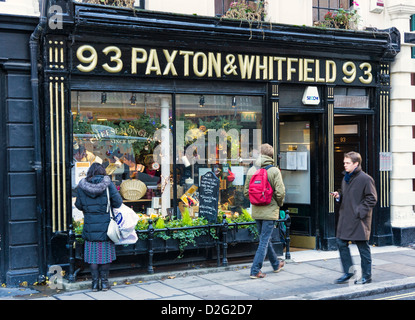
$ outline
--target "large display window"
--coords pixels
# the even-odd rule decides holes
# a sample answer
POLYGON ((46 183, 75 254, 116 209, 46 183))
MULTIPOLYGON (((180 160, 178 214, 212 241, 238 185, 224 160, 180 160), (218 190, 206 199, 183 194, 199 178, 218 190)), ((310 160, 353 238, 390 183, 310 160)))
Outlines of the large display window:
MULTIPOLYGON (((71 95, 73 120, 73 148, 74 166, 72 170, 73 202, 76 198, 76 186, 86 173, 92 163, 97 162, 103 164, 123 198, 125 203, 139 213, 147 215, 160 215, 181 214, 187 207, 192 217, 198 217, 199 207, 199 189, 201 177, 211 170, 219 180, 218 210, 231 214, 250 207, 249 200, 244 197, 243 188, 247 171, 257 157, 262 138, 262 120, 263 96, 200 95, 184 94, 165 94, 121 92, 72 91, 71 95)), ((73 207, 73 215, 82 214, 73 207)))

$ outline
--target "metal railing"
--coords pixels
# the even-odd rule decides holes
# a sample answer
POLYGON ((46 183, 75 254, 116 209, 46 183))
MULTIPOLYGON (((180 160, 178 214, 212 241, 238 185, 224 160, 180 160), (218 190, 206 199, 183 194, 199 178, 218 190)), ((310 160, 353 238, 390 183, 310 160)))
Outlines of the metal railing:
MULTIPOLYGON (((148 256, 147 274, 154 274, 154 266, 153 262, 154 252, 154 245, 155 233, 160 232, 164 232, 168 234, 174 232, 195 229, 215 229, 217 235, 219 235, 215 241, 215 245, 217 246, 217 265, 226 267, 228 264, 228 233, 231 228, 235 228, 237 233, 239 226, 256 225, 255 221, 250 222, 230 223, 226 220, 226 215, 224 215, 222 223, 210 224, 206 225, 172 228, 155 229, 153 225, 153 221, 149 219, 149 225, 147 230, 136 230, 137 234, 147 234, 147 248, 146 253, 148 256), (220 251, 222 251, 222 257, 220 257, 220 251)), ((78 270, 75 270, 75 265, 76 259, 75 254, 76 238, 81 236, 75 234, 72 224, 69 226, 67 247, 69 250, 69 267, 68 282, 75 282, 78 270)), ((286 228, 285 233, 285 259, 291 259, 290 248, 290 233, 291 219, 288 210, 287 211, 284 219, 275 220, 279 223, 284 223, 286 228)))

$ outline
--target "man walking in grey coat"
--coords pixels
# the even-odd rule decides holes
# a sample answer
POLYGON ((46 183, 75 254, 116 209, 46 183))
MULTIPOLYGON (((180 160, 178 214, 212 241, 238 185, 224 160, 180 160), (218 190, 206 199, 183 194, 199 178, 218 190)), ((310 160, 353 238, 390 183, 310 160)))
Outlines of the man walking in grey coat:
POLYGON ((339 250, 344 275, 335 281, 339 284, 345 283, 354 275, 353 268, 353 264, 349 248, 349 241, 355 242, 358 248, 361 258, 362 278, 355 281, 355 284, 364 284, 372 282, 371 273, 371 258, 370 247, 368 243, 371 231, 372 211, 377 202, 377 194, 374 181, 369 175, 362 171, 361 164, 362 159, 360 154, 352 151, 344 154, 344 177, 340 191, 331 193, 340 204, 338 225, 337 230, 336 239, 339 250))

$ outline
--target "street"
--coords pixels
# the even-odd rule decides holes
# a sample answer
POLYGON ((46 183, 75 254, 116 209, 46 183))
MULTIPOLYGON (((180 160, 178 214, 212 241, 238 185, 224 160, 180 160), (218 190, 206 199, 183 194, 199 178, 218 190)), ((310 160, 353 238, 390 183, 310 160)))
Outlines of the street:
POLYGON ((381 294, 371 295, 359 298, 352 300, 384 300, 388 301, 401 300, 415 300, 415 290, 414 288, 410 288, 410 289, 394 291, 381 294))

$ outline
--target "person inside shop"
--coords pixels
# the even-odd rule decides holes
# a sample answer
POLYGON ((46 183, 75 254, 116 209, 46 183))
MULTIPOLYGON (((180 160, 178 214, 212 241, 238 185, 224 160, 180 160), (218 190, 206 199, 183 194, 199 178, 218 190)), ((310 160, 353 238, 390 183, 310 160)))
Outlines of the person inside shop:
POLYGON ((371 231, 372 211, 377 202, 377 194, 375 184, 373 178, 364 172, 361 167, 362 158, 359 153, 353 151, 344 154, 344 178, 342 181, 341 190, 330 193, 340 206, 339 211, 336 239, 339 250, 341 262, 344 274, 334 282, 338 284, 347 283, 354 275, 353 264, 349 246, 350 241, 355 242, 360 254, 361 261, 362 275, 361 279, 355 281, 355 284, 364 284, 372 282, 371 273, 371 256, 370 247, 368 243, 371 231))
POLYGON ((122 199, 115 186, 107 174, 105 169, 101 164, 93 163, 88 170, 86 178, 81 179, 78 185, 75 205, 79 210, 83 211, 84 217, 84 224, 82 236, 85 241, 84 248, 84 261, 90 265, 92 280, 92 291, 96 291, 101 290, 106 291, 110 288, 108 280, 110 264, 116 259, 115 248, 115 244, 107 237, 107 231, 110 220, 110 214, 107 210, 108 197, 107 196, 107 187, 109 192, 110 203, 113 208, 119 208, 122 204, 122 199))
POLYGON ((275 273, 279 272, 284 266, 285 262, 279 260, 273 248, 270 240, 275 226, 276 220, 278 220, 280 215, 280 208, 283 204, 285 197, 285 188, 280 170, 274 166, 274 150, 272 146, 268 144, 262 144, 260 148, 260 157, 255 161, 254 166, 248 170, 244 188, 244 195, 249 198, 249 188, 250 182, 253 176, 259 168, 267 168, 267 177, 273 191, 270 204, 260 206, 258 205, 252 205, 252 217, 256 220, 259 236, 259 243, 250 272, 250 278, 254 279, 263 278, 267 275, 260 270, 267 255, 275 273))
MULTIPOLYGON (((160 183, 160 167, 159 163, 155 162, 153 156, 154 155, 146 155, 144 161, 144 165, 139 164, 137 167, 137 171, 135 172, 134 179, 137 179, 143 182, 148 186, 157 186, 158 183, 160 183)), ((140 163, 139 159, 136 163, 140 163)))

